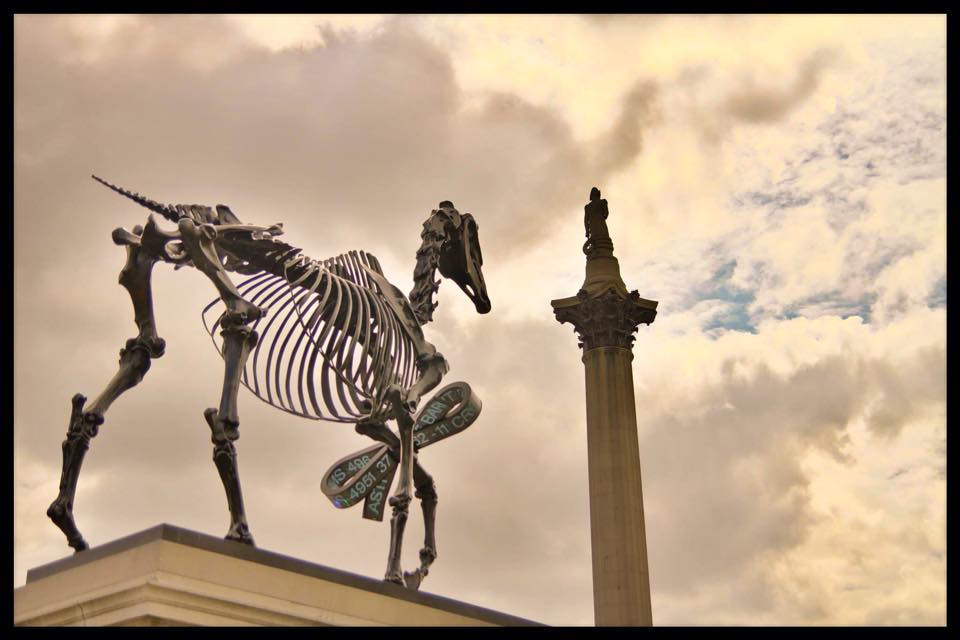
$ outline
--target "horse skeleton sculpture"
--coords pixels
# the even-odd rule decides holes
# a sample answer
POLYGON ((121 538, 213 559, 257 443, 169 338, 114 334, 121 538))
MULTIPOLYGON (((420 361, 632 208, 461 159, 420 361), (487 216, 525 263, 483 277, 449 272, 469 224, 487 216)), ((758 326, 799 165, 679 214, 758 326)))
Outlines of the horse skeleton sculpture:
POLYGON ((457 283, 482 314, 489 311, 476 223, 470 214, 460 214, 449 201, 443 201, 424 223, 414 276, 415 285, 408 298, 385 279, 376 257, 356 250, 324 261, 310 260, 298 249, 279 240, 282 224, 265 227, 243 224, 227 206, 163 205, 94 177, 97 181, 178 225, 175 232, 162 230, 151 213, 145 226, 113 231, 114 243, 126 246, 127 258, 118 281, 131 295, 138 332, 120 352, 119 371, 90 405, 82 394, 75 394, 64 449, 59 495, 46 512, 78 553, 88 548, 75 523, 72 510, 81 462, 110 405, 123 393, 140 382, 154 359, 163 355, 166 343, 157 334, 152 305, 151 272, 157 261, 197 268, 212 281, 220 296, 204 310, 204 322, 213 339, 219 327, 225 370, 220 406, 203 412, 212 433, 214 461, 224 486, 231 519, 226 539, 254 545, 244 513, 234 443, 239 437, 237 397, 241 382, 266 402, 285 411, 313 419, 354 423, 356 431, 386 445, 399 461, 400 479, 392 499, 391 537, 386 580, 417 588, 437 554, 434 533, 436 493, 433 481, 416 459, 413 438, 415 408, 424 394, 436 387, 448 369, 445 359, 423 335, 421 326, 432 320, 433 296, 441 283, 433 278, 436 270, 457 283), (425 544, 420 553, 421 568, 405 575, 399 566, 402 537, 413 487, 421 501, 425 525, 425 544), (208 313, 222 301, 227 309, 208 326, 208 313), (228 272, 252 276, 238 287, 228 278, 228 272), (385 425, 390 418, 398 422, 399 436, 385 425))

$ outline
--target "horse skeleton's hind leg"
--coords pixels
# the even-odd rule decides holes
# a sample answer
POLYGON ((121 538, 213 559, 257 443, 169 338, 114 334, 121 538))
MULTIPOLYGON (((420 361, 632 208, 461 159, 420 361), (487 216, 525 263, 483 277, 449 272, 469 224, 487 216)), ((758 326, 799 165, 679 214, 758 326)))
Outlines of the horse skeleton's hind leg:
POLYGON ((72 510, 80 469, 91 439, 96 436, 108 408, 120 395, 140 382, 151 366, 151 359, 163 356, 165 342, 157 336, 153 313, 150 277, 154 264, 162 257, 150 246, 142 246, 142 240, 149 242, 157 229, 149 222, 145 233, 138 225, 133 233, 120 229, 114 230, 113 237, 115 244, 127 246, 127 260, 120 274, 119 283, 127 289, 134 307, 135 321, 139 329, 138 336, 129 340, 120 352, 119 369, 100 395, 84 410, 86 399, 81 393, 72 397, 72 407, 67 434, 62 446, 63 464, 58 496, 47 510, 47 514, 67 537, 69 545, 78 552, 89 548, 75 524, 72 510))
POLYGON ((258 338, 248 325, 262 315, 262 309, 243 299, 227 275, 214 247, 215 229, 212 225, 197 225, 189 219, 182 219, 179 225, 185 248, 196 267, 212 280, 228 309, 221 320, 225 367, 223 388, 219 408, 208 408, 203 414, 211 430, 214 447, 213 459, 225 489, 231 520, 226 539, 254 545, 246 520, 238 471, 236 448, 233 443, 239 438, 239 422, 237 402, 240 380, 246 360, 258 338))

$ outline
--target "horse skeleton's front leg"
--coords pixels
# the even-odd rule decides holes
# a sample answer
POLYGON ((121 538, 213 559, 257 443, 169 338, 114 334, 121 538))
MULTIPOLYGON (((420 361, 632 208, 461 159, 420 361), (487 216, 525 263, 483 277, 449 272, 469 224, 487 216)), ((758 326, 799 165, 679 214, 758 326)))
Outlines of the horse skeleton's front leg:
POLYGON ((413 463, 414 459, 413 438, 414 421, 407 407, 407 401, 403 392, 398 385, 392 385, 385 396, 391 404, 399 429, 400 450, 399 473, 399 481, 394 495, 388 501, 392 508, 390 550, 385 580, 403 585, 403 573, 401 567, 401 554, 403 534, 409 510, 409 505, 413 496, 413 463))
POLYGON ((214 284, 227 308, 226 320, 243 323, 256 321, 263 314, 263 310, 242 298, 236 287, 229 278, 221 262, 214 244, 217 233, 216 227, 209 224, 196 225, 190 218, 184 218, 179 221, 179 228, 183 243, 195 267, 206 275, 214 284))
POLYGON ((242 298, 235 286, 230 280, 218 255, 214 242, 217 232, 215 227, 207 224, 197 225, 191 220, 184 218, 178 222, 184 248, 195 266, 213 282, 227 308, 221 321, 225 367, 223 388, 219 408, 208 408, 203 415, 211 430, 214 453, 213 458, 225 490, 231 519, 226 539, 254 545, 246 520, 238 471, 236 448, 233 443, 239 438, 239 422, 237 402, 240 380, 246 360, 258 338, 248 325, 263 315, 263 310, 242 298))
POLYGON ((229 324, 221 332, 223 339, 223 355, 225 362, 224 382, 219 409, 209 408, 203 414, 211 430, 211 439, 214 445, 213 459, 225 489, 231 520, 231 524, 225 539, 255 545, 247 523, 239 479, 236 448, 233 443, 239 436, 239 420, 237 408, 237 399, 240 379, 247 357, 257 341, 257 334, 244 324, 229 324))
MULTIPOLYGON (((403 572, 402 582, 409 588, 418 589, 422 581, 428 573, 428 569, 437 557, 435 535, 435 517, 437 501, 436 488, 433 479, 419 463, 414 452, 412 467, 413 481, 416 490, 414 494, 421 502, 425 531, 424 546, 420 551, 420 567, 412 572, 403 572)), ((401 446, 401 441, 384 423, 374 419, 367 419, 356 424, 356 431, 388 446, 399 459, 401 446)), ((388 578, 393 577, 392 581, 396 582, 396 574, 388 571, 388 578)), ((391 551, 395 542, 391 539, 391 551)), ((405 516, 401 516, 405 521, 405 516)))
POLYGON ((404 582, 408 588, 418 589, 423 580, 428 573, 429 568, 437 557, 435 534, 435 523, 437 499, 436 487, 432 478, 415 459, 413 471, 413 476, 416 489, 415 496, 420 500, 424 519, 424 547, 419 551, 420 563, 419 568, 412 572, 404 572, 404 582))
POLYGON ((418 355, 416 363, 419 375, 417 379, 406 392, 406 400, 411 411, 415 409, 423 395, 435 388, 441 381, 443 377, 449 370, 449 365, 441 354, 434 350, 424 352, 418 355))
POLYGON ((394 433, 382 422, 376 419, 363 419, 355 425, 355 430, 358 434, 367 436, 376 441, 385 444, 393 451, 398 453, 400 449, 400 441, 394 433))

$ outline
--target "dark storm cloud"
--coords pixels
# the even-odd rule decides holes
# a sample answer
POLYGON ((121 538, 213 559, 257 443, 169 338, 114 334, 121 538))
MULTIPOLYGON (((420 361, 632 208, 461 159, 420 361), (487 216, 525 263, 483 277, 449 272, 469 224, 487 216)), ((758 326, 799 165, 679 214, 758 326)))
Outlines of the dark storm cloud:
POLYGON ((659 116, 656 110, 657 85, 651 81, 639 81, 629 90, 622 101, 621 111, 611 128, 593 148, 600 155, 595 160, 598 177, 602 177, 624 167, 642 151, 642 131, 656 122, 659 116))
MULTIPOLYGON (((622 95, 619 118, 592 140, 578 140, 559 112, 508 93, 463 94, 448 54, 394 19, 370 37, 325 30, 323 47, 268 53, 252 46, 229 22, 218 17, 164 17, 131 19, 93 49, 58 17, 27 17, 15 22, 15 433, 18 455, 28 462, 17 474, 17 573, 67 554, 63 537, 42 514, 55 492, 71 394, 95 395, 116 370, 117 351, 135 331, 127 293, 115 282, 124 254, 108 240, 112 228, 143 223, 147 212, 89 180, 92 172, 164 202, 228 203, 245 223, 285 222, 286 239, 319 259, 356 247, 377 253, 400 289, 407 289, 422 220, 440 200, 450 199, 479 220, 493 313, 465 319, 450 311, 469 307, 454 286, 441 287, 437 321, 424 330, 453 367, 445 381, 467 380, 484 401, 483 416, 468 432, 422 451, 422 461, 437 480, 439 560, 430 573, 428 591, 556 624, 592 622, 582 369, 572 330, 549 319, 548 297, 522 261, 529 249, 550 239, 556 216, 579 216, 588 190, 631 164, 661 114, 666 84, 636 81, 622 95), (511 320, 497 296, 516 291, 543 300, 543 322, 511 320)), ((711 622, 725 608, 730 620, 751 621, 771 610, 819 616, 820 592, 812 587, 806 600, 784 592, 767 562, 803 543, 813 522, 804 454, 814 449, 846 462, 849 421, 862 416, 873 432, 892 436, 945 398, 945 349, 906 353, 894 364, 844 353, 781 374, 747 356, 680 398, 676 393, 685 356, 682 345, 658 368, 637 357, 637 392, 655 622, 711 622)), ((223 363, 203 331, 198 312, 216 293, 201 273, 158 266, 154 282, 157 321, 169 347, 141 384, 114 404, 86 459, 76 503, 80 527, 95 545, 165 521, 214 535, 225 533, 228 515, 201 412, 219 398, 223 363)), ((384 571, 389 526, 334 509, 319 491, 319 477, 335 459, 368 445, 347 425, 312 422, 284 415, 243 392, 238 450, 249 519, 260 547, 375 577, 384 571)), ((698 111, 716 122, 772 122, 784 118, 813 93, 826 63, 811 57, 792 78, 714 93, 715 108, 698 111)), ((675 270, 680 291, 705 264, 702 254, 682 265, 662 254, 648 257, 675 270)), ((417 509, 411 514, 404 566, 415 562, 421 528, 417 509)), ((846 145, 850 158, 857 159, 861 147, 846 145)))
MULTIPOLYGON (((493 257, 549 236, 549 220, 558 207, 580 207, 583 191, 623 167, 640 151, 640 129, 655 92, 649 84, 625 96, 623 114, 608 134, 593 144, 579 144, 556 113, 509 95, 490 95, 481 111, 464 110, 448 55, 395 21, 379 35, 368 39, 325 31, 325 47, 268 54, 248 48, 225 20, 195 17, 137 21, 114 33, 97 65, 64 64, 61 41, 47 37, 57 22, 25 22, 18 31, 17 63, 32 73, 17 73, 19 161, 23 165, 42 156, 45 172, 22 172, 22 191, 55 182, 67 189, 89 191, 95 184, 81 181, 88 170, 161 201, 229 203, 243 220, 268 223, 280 218, 301 237, 329 239, 331 246, 355 245, 370 236, 369 223, 418 225, 429 209, 445 198, 476 214, 483 230, 499 238, 487 251, 493 257), (210 57, 204 49, 181 43, 185 30, 190 41, 224 40, 213 68, 196 66, 210 57), (331 228, 330 220, 364 219, 366 226, 339 223, 331 228), (150 171, 134 171, 149 157, 150 171), (82 168, 71 159, 76 154, 85 160, 82 168)), ((95 197, 118 208, 128 207, 105 192, 95 197)))
MULTIPOLYGON (((649 542, 652 580, 656 593, 692 594, 705 589, 721 593, 754 582, 753 596, 731 603, 745 616, 771 610, 771 598, 789 600, 797 595, 778 591, 778 581, 762 558, 772 558, 802 543, 819 516, 811 509, 808 474, 801 465, 805 453, 814 448, 847 465, 857 462, 849 456, 849 424, 865 416, 870 429, 900 431, 913 416, 908 407, 931 407, 946 397, 942 378, 945 355, 943 349, 922 349, 906 354, 896 366, 883 359, 830 355, 784 375, 750 359, 730 358, 725 361, 719 381, 707 385, 681 408, 671 403, 667 411, 640 411, 644 407, 656 407, 658 395, 668 392, 651 379, 637 397, 641 433, 640 445, 643 465, 649 542), (877 422, 877 414, 889 418, 889 422, 877 422)), ((815 599, 807 605, 829 609, 815 599)), ((787 607, 801 607, 797 600, 787 607)))
POLYGON ((866 371, 871 385, 875 385, 880 391, 878 400, 867 415, 867 426, 874 434, 890 438, 897 436, 910 421, 921 415, 932 404, 946 397, 946 358, 942 349, 929 348, 918 351, 914 358, 905 363, 876 362, 866 371))
MULTIPOLYGON (((559 114, 506 93, 482 95, 477 109, 465 104, 447 54, 394 20, 371 38, 325 30, 323 47, 268 54, 250 45, 227 21, 217 17, 163 17, 125 21, 94 49, 57 16, 18 20, 15 48, 16 226, 17 437, 20 455, 55 480, 71 394, 95 395, 116 370, 117 351, 134 330, 128 295, 115 282, 125 254, 108 240, 112 228, 144 223, 147 212, 88 179, 91 172, 164 203, 228 204, 245 223, 284 222, 288 240, 318 258, 361 247, 406 268, 390 278, 406 289, 422 220, 444 198, 477 215, 490 286, 497 286, 494 265, 550 237, 550 219, 569 208, 578 212, 589 188, 628 164, 639 152, 657 91, 647 83, 626 94, 622 115, 596 143, 579 143, 559 114)), ((546 571, 572 602, 589 599, 589 547, 585 480, 563 470, 583 461, 570 436, 583 440, 579 376, 557 377, 551 389, 539 384, 551 340, 566 340, 575 364, 575 344, 566 329, 505 322, 494 312, 467 334, 443 311, 427 332, 454 367, 450 379, 470 380, 486 402, 483 425, 437 452, 424 452, 441 493, 440 551, 452 570, 431 570, 432 587, 445 594, 517 612, 494 586, 505 577, 528 586, 527 615, 548 617, 556 598, 537 589, 546 571), (556 514, 548 520, 528 522, 531 503, 556 514), (490 468, 508 449, 523 462, 490 468), (472 580, 463 580, 457 562, 476 566, 472 580), (530 575, 524 561, 554 568, 530 575)), ((160 264, 153 277, 157 327, 169 346, 140 385, 115 402, 86 460, 76 500, 80 526, 95 544, 166 520, 216 535, 227 523, 223 492, 210 459, 209 434, 200 413, 219 396, 223 365, 199 323, 199 311, 216 293, 202 274, 190 269, 175 272, 160 264)), ((241 398, 241 470, 253 534, 265 548, 290 549, 308 559, 374 575, 383 570, 386 530, 333 509, 318 492, 318 474, 337 458, 365 445, 350 427, 292 419, 244 394, 241 398), (335 554, 341 543, 369 549, 344 558, 335 554), (308 528, 290 531, 298 517, 308 528)), ((59 533, 44 520, 38 501, 19 539, 59 550, 59 533)), ((589 623, 589 609, 573 609, 569 619, 589 623)), ((460 293, 445 287, 440 303, 460 293)))
POLYGON ((780 120, 813 93, 818 86, 820 75, 833 59, 834 55, 826 51, 818 51, 800 64, 796 77, 787 89, 761 86, 751 83, 734 91, 726 100, 725 110, 736 119, 750 123, 768 123, 780 120))

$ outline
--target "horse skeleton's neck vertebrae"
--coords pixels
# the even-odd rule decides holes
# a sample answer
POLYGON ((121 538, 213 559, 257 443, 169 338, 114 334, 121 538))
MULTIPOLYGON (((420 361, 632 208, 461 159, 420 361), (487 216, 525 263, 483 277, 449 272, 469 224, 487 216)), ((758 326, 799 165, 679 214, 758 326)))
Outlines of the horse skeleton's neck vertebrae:
POLYGON ((438 266, 440 252, 445 236, 442 215, 439 211, 424 223, 421 235, 421 245, 416 254, 416 264, 414 272, 414 286, 409 295, 409 299, 417 318, 421 325, 426 324, 432 320, 433 312, 438 305, 433 300, 433 295, 437 292, 441 281, 433 279, 438 266))

